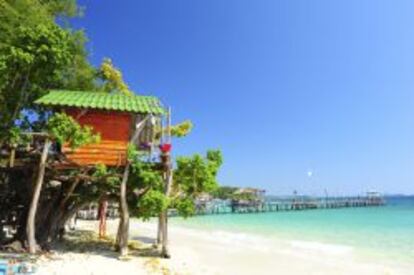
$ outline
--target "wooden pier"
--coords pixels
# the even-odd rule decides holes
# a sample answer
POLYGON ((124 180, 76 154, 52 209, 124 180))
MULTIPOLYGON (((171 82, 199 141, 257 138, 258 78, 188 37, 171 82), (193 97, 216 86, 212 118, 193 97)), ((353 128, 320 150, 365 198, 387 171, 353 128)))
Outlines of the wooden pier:
MULTIPOLYGON (((312 198, 279 199, 263 201, 255 201, 251 202, 247 201, 212 201, 204 205, 198 205, 195 215, 233 214, 252 213, 278 212, 287 211, 298 211, 318 209, 330 209, 358 207, 378 207, 386 204, 384 197, 366 197, 348 197, 312 198)), ((174 216, 174 211, 171 211, 170 215, 174 216)))

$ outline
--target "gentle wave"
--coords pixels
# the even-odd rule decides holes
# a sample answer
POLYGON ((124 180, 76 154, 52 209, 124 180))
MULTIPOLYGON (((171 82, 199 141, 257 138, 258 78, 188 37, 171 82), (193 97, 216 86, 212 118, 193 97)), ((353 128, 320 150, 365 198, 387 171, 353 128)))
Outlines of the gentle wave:
POLYGON ((299 251, 301 255, 305 252, 313 252, 324 253, 332 255, 340 255, 351 254, 354 249, 350 246, 329 243, 315 242, 299 240, 289 240, 285 239, 281 240, 273 237, 268 237, 251 233, 231 232, 223 230, 207 230, 186 228, 178 226, 174 226, 173 229, 178 232, 184 234, 198 237, 208 241, 218 242, 224 245, 231 245, 236 248, 245 247, 260 251, 270 251, 276 249, 280 252, 292 253, 297 254, 299 251))

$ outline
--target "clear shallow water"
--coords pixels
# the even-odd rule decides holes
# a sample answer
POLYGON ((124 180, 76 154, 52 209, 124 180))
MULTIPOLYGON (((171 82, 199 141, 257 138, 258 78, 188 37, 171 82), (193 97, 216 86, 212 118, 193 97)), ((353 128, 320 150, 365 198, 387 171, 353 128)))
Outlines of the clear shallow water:
POLYGON ((184 220, 180 218, 173 218, 171 222, 185 227, 208 230, 220 230, 238 233, 249 233, 276 239, 289 240, 293 243, 312 242, 337 245, 350 247, 357 254, 377 260, 386 260, 410 263, 414 262, 414 197, 388 197, 386 207, 374 207, 329 209, 252 214, 235 214, 221 215, 199 216, 184 220))

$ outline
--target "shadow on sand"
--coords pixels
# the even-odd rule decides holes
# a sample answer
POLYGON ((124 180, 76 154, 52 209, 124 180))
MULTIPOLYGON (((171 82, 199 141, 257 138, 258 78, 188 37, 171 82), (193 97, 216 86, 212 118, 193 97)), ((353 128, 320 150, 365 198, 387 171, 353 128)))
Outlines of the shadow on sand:
POLYGON ((152 245, 156 243, 156 239, 155 238, 145 237, 133 237, 132 240, 138 241, 143 243, 145 244, 152 245))
MULTIPOLYGON (((86 230, 77 230, 72 232, 68 232, 62 241, 54 246, 54 250, 61 252, 72 252, 94 254, 104 256, 110 258, 119 258, 119 253, 115 251, 114 243, 114 239, 110 238, 99 239, 95 232, 86 230)), ((154 245, 155 239, 146 237, 134 237, 132 241, 129 242, 129 254, 128 256, 160 258, 161 257, 159 249, 154 245)))

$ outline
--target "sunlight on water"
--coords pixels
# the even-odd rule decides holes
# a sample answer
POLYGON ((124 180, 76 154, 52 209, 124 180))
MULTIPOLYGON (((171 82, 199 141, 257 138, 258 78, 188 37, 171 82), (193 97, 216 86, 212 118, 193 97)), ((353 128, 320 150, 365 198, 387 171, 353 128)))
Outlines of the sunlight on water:
POLYGON ((190 228, 195 228, 213 231, 224 231, 236 233, 247 233, 279 240, 289 240, 291 245, 300 249, 312 248, 318 250, 352 251, 357 255, 376 259, 407 262, 414 260, 414 197, 387 198, 388 204, 383 207, 375 207, 332 209, 253 214, 237 214, 200 216, 185 220, 178 218, 172 219, 172 223, 183 225, 190 228))

